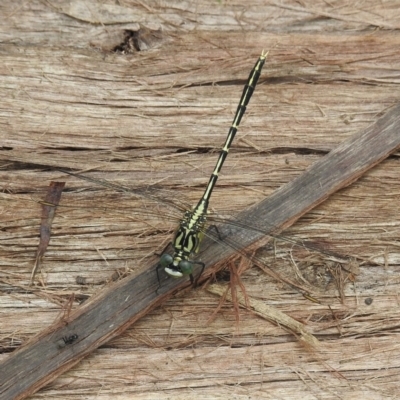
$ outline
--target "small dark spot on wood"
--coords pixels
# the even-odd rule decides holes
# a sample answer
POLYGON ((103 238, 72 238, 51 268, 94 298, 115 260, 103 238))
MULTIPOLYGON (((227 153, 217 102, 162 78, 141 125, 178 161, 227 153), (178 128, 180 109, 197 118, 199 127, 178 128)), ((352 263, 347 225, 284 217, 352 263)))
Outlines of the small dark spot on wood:
POLYGON ((364 300, 364 301, 366 305, 371 305, 373 301, 373 299, 369 297, 364 300))
POLYGON ((78 338, 78 335, 76 334, 71 334, 73 335, 65 336, 57 341, 56 343, 59 348, 63 348, 67 345, 73 344, 78 338))
POLYGON ((217 281, 222 282, 220 281, 229 282, 230 280, 230 270, 228 269, 224 269, 219 271, 215 274, 216 280, 217 281))
POLYGON ((86 278, 81 276, 77 276, 76 279, 76 283, 80 285, 85 285, 87 284, 87 280, 86 278))
POLYGON ((141 27, 138 31, 130 30, 125 30, 124 33, 125 38, 122 43, 114 47, 113 51, 117 53, 125 54, 129 54, 134 53, 140 51, 145 51, 159 46, 162 41, 163 37, 161 29, 157 30, 152 30, 145 27, 141 27))

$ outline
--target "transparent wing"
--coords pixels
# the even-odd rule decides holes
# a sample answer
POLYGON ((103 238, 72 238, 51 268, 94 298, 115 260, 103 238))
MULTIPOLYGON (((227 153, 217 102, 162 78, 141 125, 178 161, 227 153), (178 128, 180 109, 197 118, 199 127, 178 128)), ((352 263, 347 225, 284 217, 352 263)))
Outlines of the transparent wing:
MULTIPOLYGON (((346 262, 345 258, 331 252, 326 251, 321 244, 307 242, 300 239, 276 234, 278 228, 264 221, 258 223, 253 221, 250 225, 243 221, 239 221, 215 215, 208 215, 208 225, 218 225, 223 224, 224 228, 216 229, 212 227, 205 230, 204 235, 223 248, 229 248, 260 266, 267 273, 276 279, 283 281, 300 291, 307 296, 312 297, 311 293, 317 282, 313 277, 313 273, 308 272, 311 261, 314 266, 319 265, 326 270, 326 264, 315 253, 324 254, 330 263, 346 262), (265 258, 260 251, 256 254, 245 249, 252 241, 259 240, 270 242, 268 247, 273 248, 274 259, 280 262, 275 262, 270 259, 267 267, 265 258), (239 238, 231 234, 232 230, 241 232, 239 238), (282 259, 289 260, 289 266, 283 267, 282 259), (302 264, 296 263, 296 259, 303 259, 302 264), (285 243, 278 246, 277 241, 285 243), (304 275, 308 276, 307 280, 304 275)), ((89 206, 93 211, 95 220, 100 211, 103 226, 108 225, 104 220, 105 215, 113 216, 109 224, 116 225, 130 219, 142 222, 143 226, 143 232, 137 231, 133 234, 145 234, 147 228, 160 230, 165 229, 166 233, 171 233, 177 226, 185 211, 191 208, 188 202, 181 200, 177 201, 176 196, 170 191, 162 190, 154 185, 140 188, 131 188, 115 183, 78 174, 71 173, 66 171, 67 174, 107 188, 107 197, 105 194, 103 204, 95 202, 89 206), (121 221, 114 216, 121 216, 121 221), (169 223, 166 228, 165 222, 169 223)), ((325 285, 319 285, 323 291, 333 279, 333 275, 324 273, 325 278, 320 279, 325 285)), ((85 205, 75 199, 74 205, 60 204, 65 208, 79 209, 85 205)), ((322 276, 321 272, 317 272, 314 267, 315 276, 322 276)), ((204 249, 205 243, 200 249, 204 249)))

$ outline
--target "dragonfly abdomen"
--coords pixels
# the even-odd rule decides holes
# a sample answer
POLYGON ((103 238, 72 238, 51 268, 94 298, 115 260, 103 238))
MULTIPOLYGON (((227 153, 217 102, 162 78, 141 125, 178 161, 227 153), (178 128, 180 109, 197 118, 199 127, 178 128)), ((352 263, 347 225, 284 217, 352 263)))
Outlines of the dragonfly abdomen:
POLYGON ((211 175, 203 195, 197 205, 192 212, 187 211, 181 221, 172 244, 174 251, 174 255, 167 254, 163 254, 160 259, 160 263, 156 270, 158 275, 158 267, 163 267, 168 275, 178 278, 188 274, 193 283, 193 270, 194 264, 201 264, 204 270, 204 263, 198 262, 193 262, 189 260, 191 255, 198 252, 201 241, 203 237, 203 229, 206 221, 206 217, 209 199, 216 183, 221 170, 239 126, 241 120, 255 88, 267 55, 268 54, 263 52, 257 61, 250 74, 242 93, 232 124, 230 128, 225 142, 221 150, 213 172, 211 175))

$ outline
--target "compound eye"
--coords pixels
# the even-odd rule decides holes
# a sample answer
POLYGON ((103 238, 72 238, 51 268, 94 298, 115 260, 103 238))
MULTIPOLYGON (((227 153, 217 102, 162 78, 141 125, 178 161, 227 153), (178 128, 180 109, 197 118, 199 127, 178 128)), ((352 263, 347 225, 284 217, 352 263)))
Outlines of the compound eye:
POLYGON ((165 268, 171 265, 173 261, 173 257, 169 254, 163 254, 160 258, 159 264, 164 268, 165 268))
POLYGON ((189 261, 185 260, 181 260, 179 263, 179 267, 183 275, 188 275, 192 274, 193 270, 193 263, 189 261))

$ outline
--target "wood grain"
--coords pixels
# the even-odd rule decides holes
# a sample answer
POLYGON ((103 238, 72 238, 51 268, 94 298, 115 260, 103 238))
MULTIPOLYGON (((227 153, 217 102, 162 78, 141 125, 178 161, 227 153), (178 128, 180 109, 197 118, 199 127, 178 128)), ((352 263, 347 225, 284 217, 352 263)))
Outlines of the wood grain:
MULTIPOLYGON (((26 397, 53 380, 58 375, 74 365, 93 350, 122 332, 129 326, 183 287, 188 286, 187 281, 170 279, 162 284, 160 288, 154 265, 104 290, 97 296, 53 326, 44 331, 29 344, 17 351, 1 366, 4 371, 0 380, 1 394, 4 399, 9 398, 21 399, 26 397), (77 340, 60 350, 59 342, 63 337, 77 336, 77 340)), ((279 230, 285 228, 332 193, 359 178, 365 171, 385 158, 400 146, 400 105, 397 105, 374 124, 363 132, 350 138, 336 148, 296 179, 259 204, 239 216, 238 221, 250 222, 250 226, 259 228, 235 243, 241 243, 244 248, 270 231, 272 226, 279 230), (260 221, 269 221, 266 227, 260 221)), ((201 252, 201 259, 208 265, 206 271, 214 264, 233 252, 235 247, 220 249, 221 244, 215 242, 204 246, 208 250, 201 252)), ((228 234, 225 227, 218 228, 226 243, 232 243, 232 237, 243 236, 243 230, 239 225, 234 228, 230 225, 228 234)), ((293 330, 293 322, 280 318, 281 324, 293 330)), ((276 278, 275 272, 271 271, 272 276, 276 278)))
MULTIPOLYGON (((244 81, 261 50, 270 49, 268 60, 210 204, 217 213, 230 217, 255 204, 295 178, 345 140, 373 125, 399 100, 398 87, 399 44, 397 2, 364 1, 356 6, 341 2, 325 2, 205 3, 123 4, 126 9, 105 10, 96 2, 34 1, 21 5, 5 0, 0 6, 1 24, 1 154, 0 274, 1 283, 0 362, 5 362, 16 349, 59 320, 80 311, 79 303, 110 288, 113 276, 136 276, 140 265, 153 265, 155 251, 161 251, 175 226, 162 207, 147 210, 143 200, 107 190, 54 172, 50 166, 69 168, 128 186, 158 188, 168 197, 190 204, 195 203, 206 183, 234 113, 244 81), (50 181, 67 180, 67 187, 53 223, 52 238, 34 287, 28 285, 39 240, 40 207, 34 200, 42 198, 50 181), (122 55, 110 51, 125 40, 126 31, 138 31, 139 25, 162 31, 142 40, 150 46, 147 50, 122 55), (77 284, 77 276, 84 277, 86 285, 77 284)), ((398 390, 397 340, 399 275, 398 228, 398 157, 396 153, 304 216, 285 233, 360 259, 359 272, 344 279, 341 300, 324 270, 337 271, 325 259, 306 266, 307 257, 298 249, 291 250, 294 261, 304 275, 316 277, 313 284, 332 309, 308 301, 292 289, 254 267, 239 276, 248 296, 266 302, 302 322, 325 345, 323 357, 302 346, 293 335, 243 310, 238 323, 233 308, 200 289, 169 299, 121 335, 104 345, 50 384, 31 398, 108 397, 116 393, 137 398, 154 397, 245 396, 299 398, 323 398, 396 397, 398 390)), ((265 264, 284 277, 294 278, 289 249, 279 244, 274 252, 262 254, 265 264)), ((299 193, 291 202, 301 201, 299 193)), ((72 353, 75 345, 63 350, 72 353)), ((330 171, 340 176, 343 170, 330 171)))

